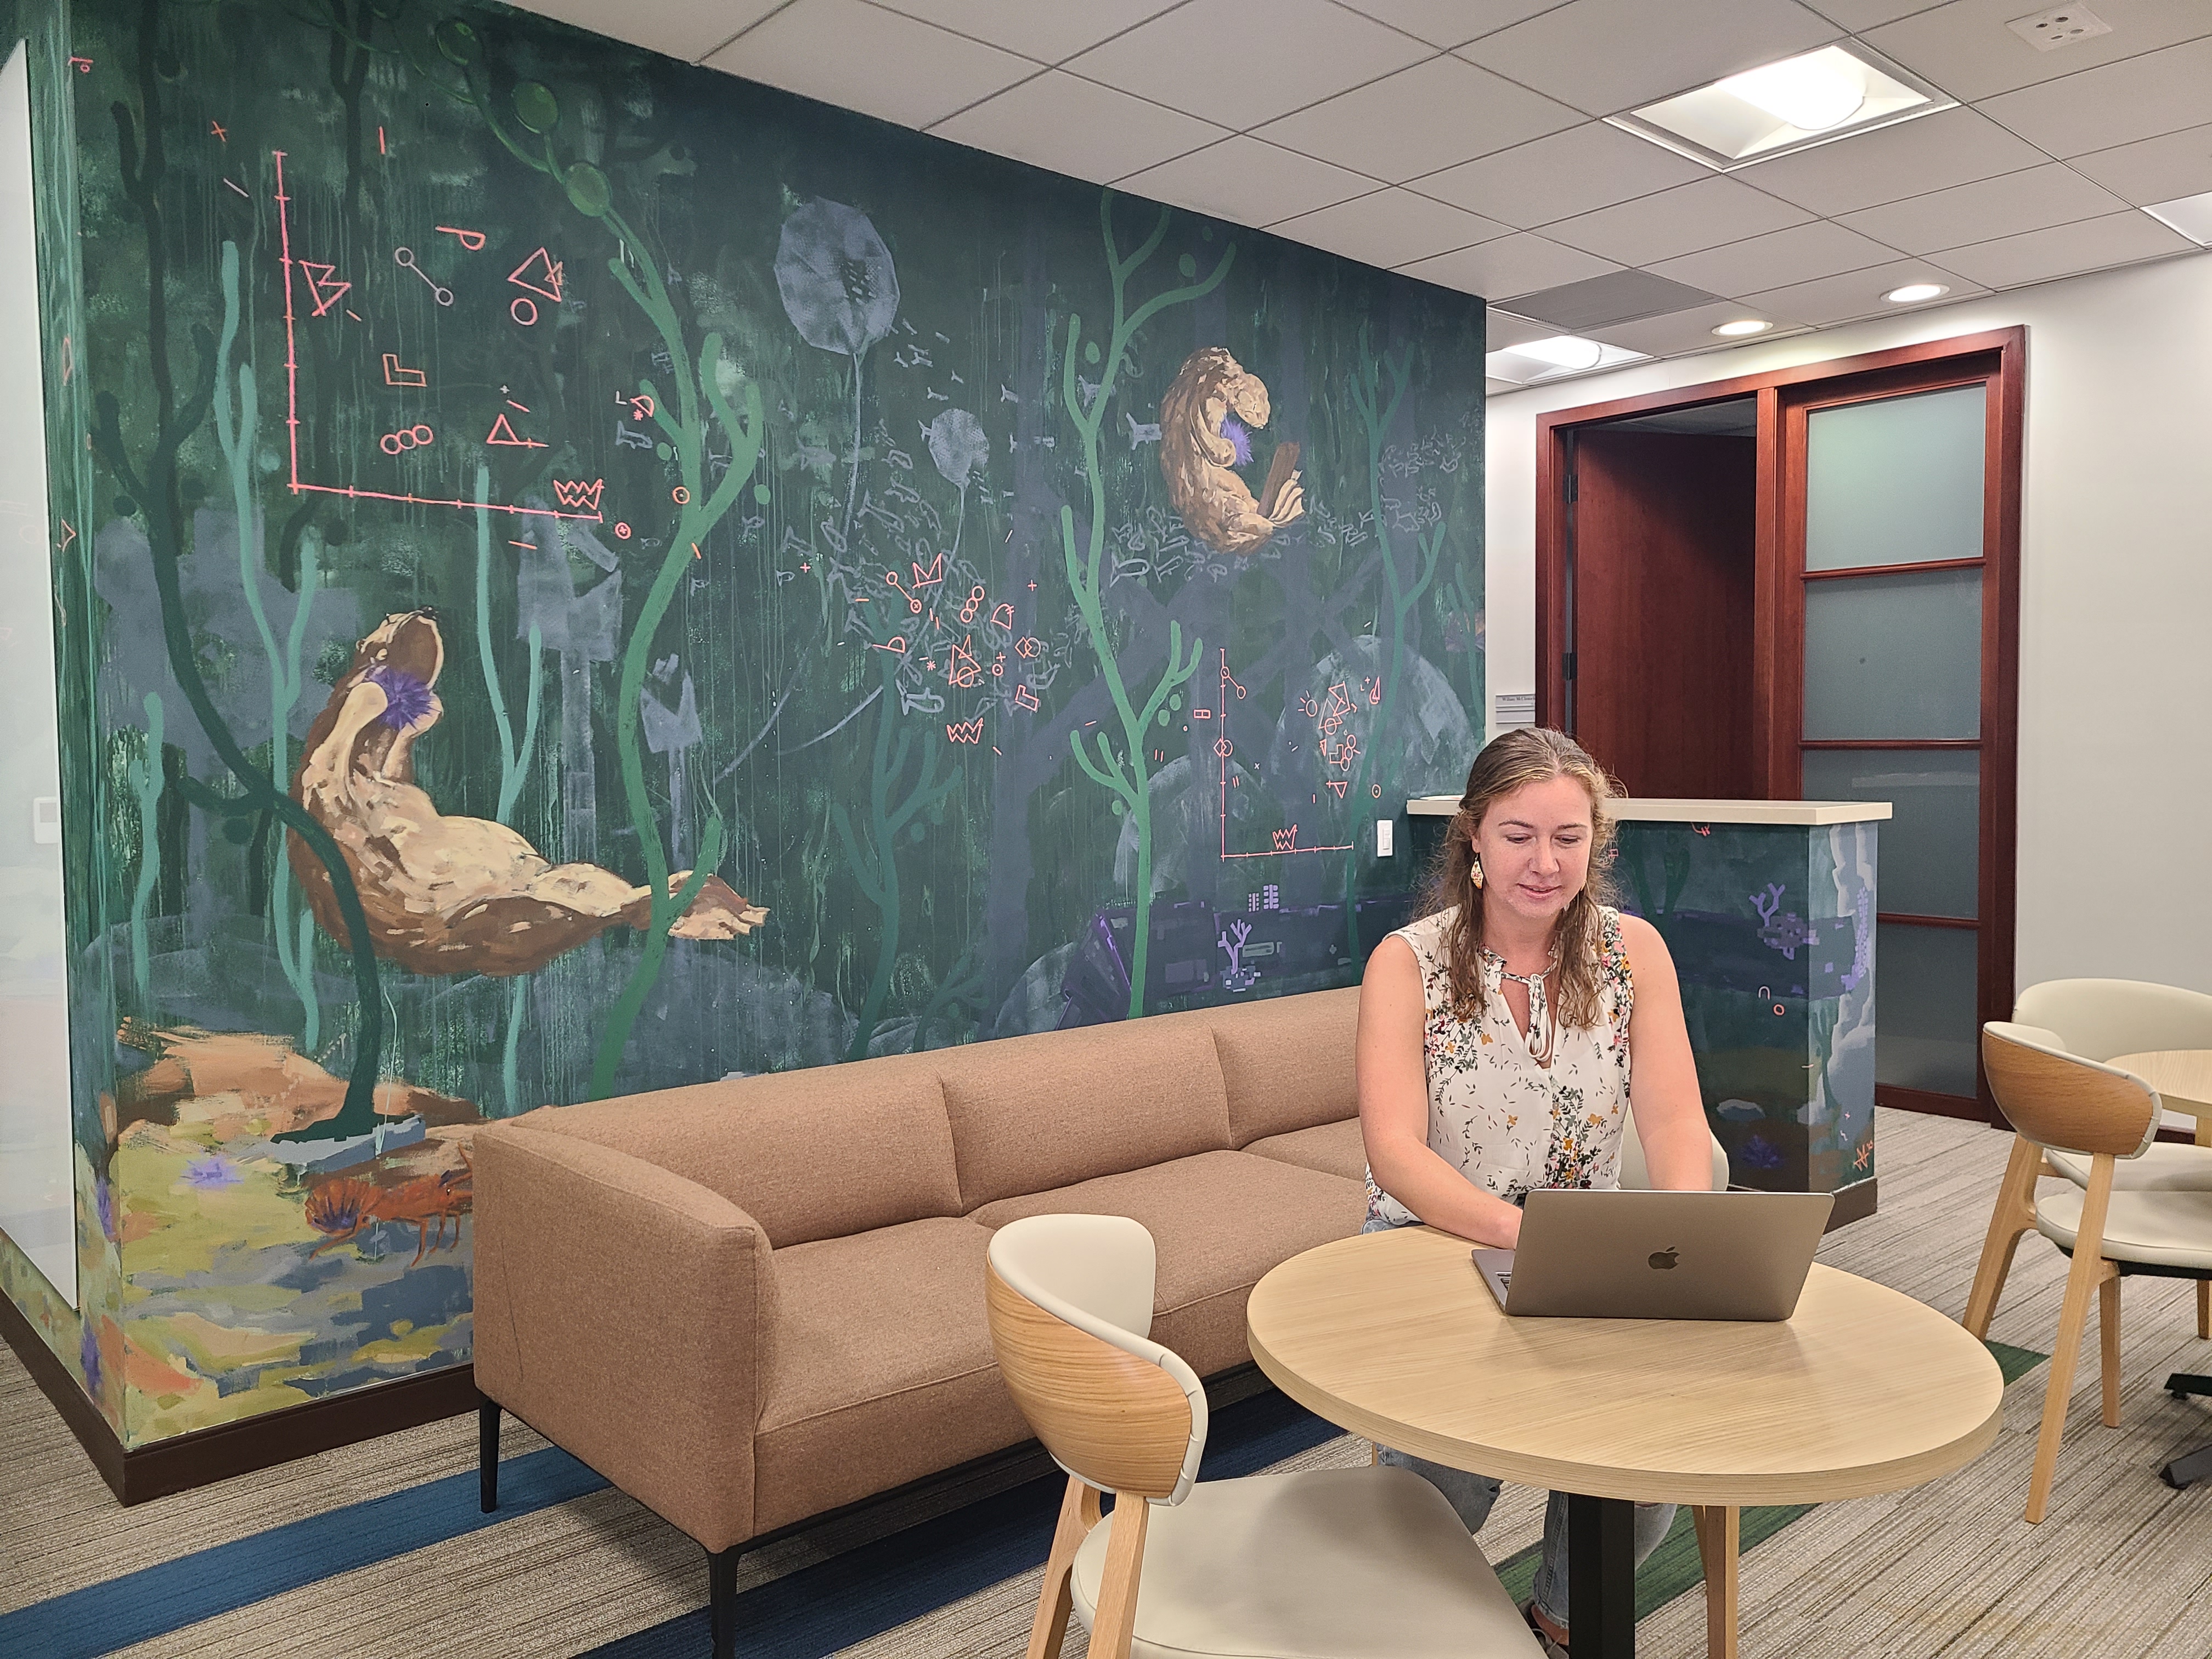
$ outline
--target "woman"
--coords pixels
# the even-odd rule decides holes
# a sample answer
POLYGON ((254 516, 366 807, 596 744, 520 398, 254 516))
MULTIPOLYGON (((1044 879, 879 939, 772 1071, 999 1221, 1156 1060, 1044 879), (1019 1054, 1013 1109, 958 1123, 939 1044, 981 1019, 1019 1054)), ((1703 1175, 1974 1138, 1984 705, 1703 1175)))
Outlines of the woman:
MULTIPOLYGON (((1603 771, 1572 739, 1556 731, 1524 727, 1498 736, 1477 756, 1433 873, 1422 917, 1378 945, 1364 973, 1357 1037, 1360 1114, 1369 1170, 1367 1231, 1425 1223, 1487 1246, 1516 1246, 1526 1193, 1538 1188, 1614 1188, 1630 1104, 1654 1187, 1699 1190, 1710 1186, 1710 1142, 1672 961, 1656 929, 1605 904, 1606 882, 1591 869, 1612 838, 1604 805, 1613 793, 1603 771)), ((1566 1508, 1563 1494, 1551 1495, 1531 1620, 1552 1644, 1567 1642, 1566 1508)), ((1486 1520, 1501 1483, 1382 1449, 1381 1461, 1415 1469, 1443 1490, 1473 1531, 1486 1520)), ((1674 1505, 1638 1505, 1635 1553, 1640 1562, 1667 1533, 1674 1505)))

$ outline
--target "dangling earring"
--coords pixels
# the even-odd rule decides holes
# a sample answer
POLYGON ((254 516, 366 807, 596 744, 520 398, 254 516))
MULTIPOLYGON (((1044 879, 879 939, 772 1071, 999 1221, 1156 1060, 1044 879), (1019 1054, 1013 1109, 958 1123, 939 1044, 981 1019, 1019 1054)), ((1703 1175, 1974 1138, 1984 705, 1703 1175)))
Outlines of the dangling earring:
POLYGON ((1470 872, 1470 880, 1474 889, 1480 890, 1484 884, 1484 877, 1479 854, 1474 854, 1472 859, 1470 872))

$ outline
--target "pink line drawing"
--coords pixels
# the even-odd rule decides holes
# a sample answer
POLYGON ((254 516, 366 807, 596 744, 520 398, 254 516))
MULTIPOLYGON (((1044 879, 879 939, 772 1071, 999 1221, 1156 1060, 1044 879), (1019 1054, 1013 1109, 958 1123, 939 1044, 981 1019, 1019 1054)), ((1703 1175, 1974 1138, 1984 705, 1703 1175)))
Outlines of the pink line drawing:
POLYGON ((443 507, 465 510, 479 507, 515 517, 534 517, 605 522, 595 504, 590 512, 565 512, 503 503, 480 503, 459 497, 434 497, 312 483, 301 477, 298 447, 300 428, 294 270, 289 233, 289 197, 285 190, 283 167, 285 152, 273 151, 276 187, 273 198, 279 207, 280 258, 284 280, 288 401, 287 420, 290 490, 295 494, 320 493, 353 500, 380 500, 410 505, 443 507))
POLYGON ((1354 850, 1351 843, 1318 846, 1298 846, 1297 823, 1269 832, 1273 845, 1266 850, 1232 850, 1228 846, 1227 831, 1230 819, 1229 793, 1233 782, 1242 782, 1231 777, 1229 762, 1235 747, 1226 733, 1227 706, 1231 687, 1240 701, 1247 696, 1246 689, 1233 678, 1224 648, 1219 651, 1219 678, 1216 708, 1210 712, 1194 708, 1194 719, 1203 714, 1220 723, 1221 735, 1214 741, 1214 750, 1220 762, 1220 857, 1223 860, 1279 857, 1305 854, 1354 850))

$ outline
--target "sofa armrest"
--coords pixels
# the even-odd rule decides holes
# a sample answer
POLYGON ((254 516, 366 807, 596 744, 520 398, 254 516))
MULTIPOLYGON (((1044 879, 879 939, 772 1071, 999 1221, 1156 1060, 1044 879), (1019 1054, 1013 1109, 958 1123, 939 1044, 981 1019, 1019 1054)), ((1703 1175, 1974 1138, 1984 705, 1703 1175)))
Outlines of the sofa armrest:
POLYGON ((725 1550, 752 1535, 755 1445, 775 1291, 769 1243, 758 1223, 727 1198, 637 1158, 547 1129, 507 1122, 474 1138, 475 1368, 479 1389, 712 1551, 725 1550))

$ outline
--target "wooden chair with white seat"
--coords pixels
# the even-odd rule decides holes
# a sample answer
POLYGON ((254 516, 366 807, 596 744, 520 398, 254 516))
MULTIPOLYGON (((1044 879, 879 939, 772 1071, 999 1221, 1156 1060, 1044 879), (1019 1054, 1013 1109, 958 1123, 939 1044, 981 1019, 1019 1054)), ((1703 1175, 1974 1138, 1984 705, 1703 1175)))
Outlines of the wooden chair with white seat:
MULTIPOLYGON (((2118 1056, 2165 1050, 2212 1049, 2212 996, 2180 988, 2127 980, 2080 978, 2043 981, 2022 991, 2015 1003, 2015 1022, 2053 1033, 2064 1050, 2095 1062, 2109 1062, 2118 1056)), ((2000 1190, 1963 1322, 1977 1337, 1985 1338, 2020 1237, 2034 1226, 2034 1184, 2040 1176, 2056 1176, 2086 1189, 2092 1160, 2057 1149, 2034 1149, 2017 1140, 2000 1190)), ((2115 1170, 2117 1191, 2212 1191, 2212 1147, 2155 1142, 2140 1157, 2115 1170)), ((2212 1283, 2199 1281, 2197 1294, 2197 1335, 2212 1340, 2212 1283)), ((2191 1121, 2177 1113, 2163 1112, 2160 1127, 2183 1127, 2191 1121)))
POLYGON ((1542 1650, 1450 1504, 1429 1484, 1405 1469, 1356 1468, 1197 1483, 1209 1419, 1200 1380, 1179 1355, 1149 1340, 1156 1256, 1150 1233, 1126 1217, 1055 1214, 1024 1218, 999 1229, 989 1245, 986 1288, 989 1324, 1001 1374, 1037 1437, 1069 1477, 1028 1647, 1028 1659, 1058 1659, 1071 1607, 1089 1630, 1095 1659, 1248 1659, 1323 1652, 1353 1659, 1538 1659, 1542 1650), (1117 1498, 1111 1515, 1100 1519, 1104 1492, 1117 1498))
MULTIPOLYGON (((2002 1258, 1992 1285, 2000 1286, 2019 1237, 2031 1225, 2072 1257, 2046 1383, 2045 1404, 2025 1516, 2038 1523, 2045 1515, 2092 1290, 2099 1297, 2103 1422, 2118 1427, 2120 1279, 2134 1273, 2203 1279, 2212 1273, 2212 1193, 2125 1188, 2116 1182, 2116 1165, 2143 1158, 2160 1127, 2160 1103, 2156 1091, 2131 1073, 2069 1052, 2050 1029, 1993 1021, 1983 1028, 1982 1055, 1994 1097, 2018 1134, 1983 1259, 1985 1271, 2001 1244, 2002 1258), (2062 1156, 2087 1161, 2087 1182, 2038 1199, 2033 1182, 2062 1156)), ((1976 1337, 1985 1337, 1996 1293, 1981 1301, 1980 1276, 1965 1323, 1976 1337)))

